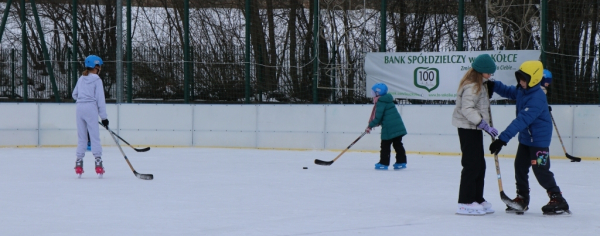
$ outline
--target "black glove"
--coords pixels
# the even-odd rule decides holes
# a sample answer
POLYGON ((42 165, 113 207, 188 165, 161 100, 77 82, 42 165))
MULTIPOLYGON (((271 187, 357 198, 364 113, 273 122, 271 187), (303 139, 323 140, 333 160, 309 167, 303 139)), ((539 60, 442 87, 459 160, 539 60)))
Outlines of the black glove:
POLYGON ((552 110, 551 106, 548 106, 549 111, 551 112, 552 110))
POLYGON ((489 98, 491 98, 492 97, 494 92, 494 88, 495 82, 490 80, 489 79, 486 83, 487 85, 487 89, 489 98))
POLYGON ((497 139, 491 143, 489 149, 490 150, 492 154, 498 154, 502 148, 502 146, 506 146, 507 144, 507 143, 499 139, 497 139))
POLYGON ((108 119, 104 119, 101 121, 103 126, 107 128, 109 124, 109 123, 108 119))

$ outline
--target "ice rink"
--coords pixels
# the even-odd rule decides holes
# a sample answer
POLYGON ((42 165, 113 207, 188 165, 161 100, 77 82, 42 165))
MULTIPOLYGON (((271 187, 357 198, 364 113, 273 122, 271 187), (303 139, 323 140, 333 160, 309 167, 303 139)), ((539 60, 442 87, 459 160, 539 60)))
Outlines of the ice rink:
MULTIPOLYGON (((348 151, 331 166, 318 166, 313 163, 314 159, 329 161, 338 155, 340 151, 298 151, 202 148, 154 148, 144 153, 138 153, 127 146, 122 147, 138 173, 154 174, 154 180, 141 180, 135 177, 118 149, 114 147, 105 147, 103 159, 106 172, 103 179, 98 179, 93 169, 93 159, 89 151, 84 160, 85 172, 80 180, 74 174, 75 148, 0 148, 0 235, 72 235, 76 236, 141 235, 245 235, 290 236, 299 235, 332 236, 367 235, 485 235, 490 236, 547 235, 600 235, 600 162, 585 160, 577 164, 564 159, 553 158, 564 154, 554 152, 551 169, 573 212, 572 216, 543 216, 540 208, 550 200, 530 172, 531 197, 530 210, 521 216, 504 213, 504 206, 500 200, 493 158, 488 156, 485 192, 486 200, 492 203, 497 213, 481 216, 455 216, 461 167, 459 156, 428 156, 408 154, 408 169, 397 171, 375 171, 372 166, 378 161, 378 153, 348 151)), ((510 198, 515 196, 512 158, 500 158, 504 190, 510 198)))

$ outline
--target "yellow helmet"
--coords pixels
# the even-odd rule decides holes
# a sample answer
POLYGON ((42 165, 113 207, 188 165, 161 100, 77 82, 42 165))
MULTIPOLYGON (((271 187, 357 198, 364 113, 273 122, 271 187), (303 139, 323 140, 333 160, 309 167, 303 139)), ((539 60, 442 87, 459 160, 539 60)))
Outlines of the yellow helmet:
POLYGON ((541 82, 541 81, 543 77, 543 64, 539 61, 535 61, 531 60, 533 61, 526 61, 522 63, 519 69, 515 74, 518 83, 520 79, 521 80, 523 80, 528 83, 528 87, 533 87, 541 82))

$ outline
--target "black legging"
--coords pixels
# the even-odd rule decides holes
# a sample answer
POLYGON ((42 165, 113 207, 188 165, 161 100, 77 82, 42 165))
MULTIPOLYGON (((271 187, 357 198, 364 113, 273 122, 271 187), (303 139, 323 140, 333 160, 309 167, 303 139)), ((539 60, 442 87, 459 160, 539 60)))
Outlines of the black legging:
POLYGON ((484 188, 484 183, 486 167, 486 164, 484 156, 483 135, 481 130, 458 128, 458 133, 461 146, 462 155, 461 162, 463 168, 461 173, 461 177, 458 203, 468 204, 475 202, 481 203, 486 200, 483 198, 484 188))

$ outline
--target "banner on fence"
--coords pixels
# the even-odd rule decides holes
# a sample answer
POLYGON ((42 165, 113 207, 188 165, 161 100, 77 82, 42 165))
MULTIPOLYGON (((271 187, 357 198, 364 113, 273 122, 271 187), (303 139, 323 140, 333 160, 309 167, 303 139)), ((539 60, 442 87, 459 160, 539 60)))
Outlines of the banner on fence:
MULTIPOLYGON (((492 78, 508 85, 517 85, 514 73, 524 61, 533 60, 539 60, 540 50, 507 50, 505 51, 466 51, 444 52, 429 52, 391 53, 383 52, 367 53, 365 60, 364 68, 367 78, 366 84, 367 94, 371 97, 371 87, 377 83, 385 83, 388 87, 388 92, 395 98, 430 100, 455 100, 459 82, 470 67, 472 62, 478 55, 486 53, 490 55, 496 63, 497 69, 492 78)), ((492 99, 501 99, 499 95, 495 94, 492 99)))

